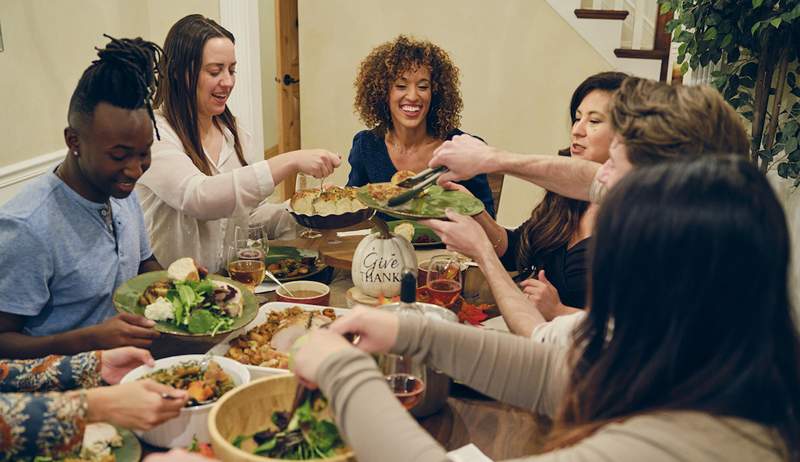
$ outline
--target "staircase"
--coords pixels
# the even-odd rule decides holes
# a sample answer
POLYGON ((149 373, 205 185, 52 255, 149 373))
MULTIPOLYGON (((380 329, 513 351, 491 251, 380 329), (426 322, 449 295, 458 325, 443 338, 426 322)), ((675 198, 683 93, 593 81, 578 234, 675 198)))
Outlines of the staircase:
POLYGON ((670 15, 659 15, 657 0, 547 0, 548 4, 568 23, 616 70, 638 76, 667 82, 670 60, 671 38, 665 29, 666 22, 670 19, 670 15))

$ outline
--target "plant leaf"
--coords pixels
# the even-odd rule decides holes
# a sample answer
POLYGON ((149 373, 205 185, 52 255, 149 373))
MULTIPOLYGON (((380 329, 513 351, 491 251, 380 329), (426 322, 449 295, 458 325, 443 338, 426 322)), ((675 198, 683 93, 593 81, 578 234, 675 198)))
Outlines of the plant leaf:
POLYGON ((763 4, 763 0, 752 0, 752 4, 753 8, 757 8, 761 6, 763 4))

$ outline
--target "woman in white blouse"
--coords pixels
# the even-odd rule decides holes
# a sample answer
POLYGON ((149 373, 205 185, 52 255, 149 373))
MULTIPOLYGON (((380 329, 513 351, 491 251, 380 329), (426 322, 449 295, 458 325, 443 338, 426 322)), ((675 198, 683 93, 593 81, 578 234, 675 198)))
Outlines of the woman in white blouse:
MULTIPOLYGON (((164 267, 180 257, 191 256, 214 272, 223 267, 224 246, 233 239, 234 224, 247 224, 249 215, 273 192, 275 185, 297 170, 319 178, 329 175, 340 162, 339 155, 320 149, 294 151, 265 160, 257 160, 263 156, 254 150, 251 137, 238 126, 226 103, 234 87, 236 62, 233 35, 214 21, 199 15, 189 15, 178 21, 170 30, 165 41, 159 88, 155 98, 157 130, 161 138, 153 144, 151 168, 138 180, 137 189, 156 258, 164 267)), ((263 204, 258 215, 273 217, 270 224, 274 228, 279 220, 287 219, 280 205, 263 204)))

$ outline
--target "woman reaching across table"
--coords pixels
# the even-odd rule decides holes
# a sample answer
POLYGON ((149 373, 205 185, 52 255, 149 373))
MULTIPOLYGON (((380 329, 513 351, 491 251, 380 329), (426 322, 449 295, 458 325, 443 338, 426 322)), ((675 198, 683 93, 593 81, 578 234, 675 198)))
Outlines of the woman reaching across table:
MULTIPOLYGON (((165 41, 159 88, 155 101, 157 126, 162 138, 152 146, 152 165, 139 181, 137 188, 156 257, 165 267, 178 258, 190 256, 214 273, 223 267, 224 248, 233 238, 234 224, 247 224, 248 217, 274 190, 275 185, 297 170, 321 178, 329 175, 340 162, 339 155, 320 149, 294 151, 249 164, 248 159, 261 159, 262 153, 254 152, 250 137, 237 123, 226 103, 235 85, 236 60, 233 34, 212 20, 196 14, 184 17, 171 28, 165 41)), ((288 216, 281 205, 263 204, 271 210, 264 214, 274 221, 288 216)))
POLYGON ((569 349, 499 333, 410 316, 397 316, 372 309, 361 309, 336 321, 329 330, 314 331, 294 352, 294 372, 308 383, 316 383, 329 399, 340 430, 360 461, 445 461, 445 452, 398 403, 368 353, 389 352, 411 356, 496 399, 554 417, 556 426, 544 454, 524 459, 547 461, 641 460, 656 461, 800 461, 800 343, 787 291, 789 240, 784 213, 765 177, 743 157, 707 156, 634 170, 607 194, 598 213, 592 249, 590 307, 569 349), (361 335, 357 350, 339 334, 347 333, 361 335), (741 268, 758 268, 741 284, 741 268))
MULTIPOLYGON (((435 149, 445 141, 463 133, 459 128, 461 110, 463 105, 459 88, 459 71, 445 51, 430 42, 414 40, 401 35, 394 40, 378 46, 362 62, 355 84, 356 90, 355 109, 369 129, 361 131, 355 135, 349 157, 351 169, 347 186, 362 186, 368 183, 388 182, 397 171, 419 172, 426 169, 435 149)), ((482 201, 486 210, 492 217, 496 213, 486 175, 478 175, 462 183, 472 194, 482 201)))

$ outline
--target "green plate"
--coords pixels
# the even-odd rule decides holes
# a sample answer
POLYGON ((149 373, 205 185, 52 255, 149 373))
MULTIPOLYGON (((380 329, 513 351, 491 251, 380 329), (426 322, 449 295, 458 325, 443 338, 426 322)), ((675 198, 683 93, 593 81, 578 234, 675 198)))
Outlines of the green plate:
POLYGON ((123 442, 122 446, 118 448, 114 448, 112 452, 116 458, 116 462, 139 462, 142 456, 142 448, 140 442, 133 432, 129 430, 117 427, 118 432, 122 438, 123 442))
MULTIPOLYGON (((112 448, 112 454, 115 458, 116 462, 139 462, 142 456, 142 448, 140 442, 133 432, 129 430, 114 426, 122 439, 122 445, 116 448, 112 448)), ((67 459, 55 459, 41 456, 40 460, 59 462, 67 459)))
POLYGON ((414 234, 412 240, 412 245, 416 248, 420 248, 440 246, 442 245, 441 239, 439 237, 432 229, 417 222, 408 220, 396 220, 387 222, 387 226, 392 233, 396 227, 402 223, 411 223, 414 229, 414 234), (415 242, 423 236, 428 238, 426 242, 415 242))
POLYGON ((357 193, 359 200, 369 207, 381 212, 397 218, 414 220, 427 219, 446 219, 445 209, 450 208, 463 215, 473 216, 481 213, 484 209, 483 203, 472 195, 459 191, 444 190, 438 185, 433 186, 408 202, 390 208, 385 201, 378 201, 369 194, 368 185, 360 187, 357 193))
MULTIPOLYGON (((166 334, 201 340, 217 339, 222 340, 226 334, 245 326, 255 318, 259 307, 256 299, 252 292, 245 286, 228 278, 215 274, 208 274, 209 278, 221 281, 234 286, 240 290, 244 298, 244 307, 242 315, 236 319, 230 328, 218 331, 214 336, 207 334, 192 334, 187 330, 165 322, 157 322, 155 328, 159 332, 166 334)), ((168 278, 166 271, 156 271, 139 275, 119 286, 114 293, 113 302, 115 309, 120 312, 128 312, 144 316, 145 307, 138 304, 138 299, 148 286, 160 280, 164 280, 168 278)))
POLYGON ((316 275, 328 267, 319 260, 319 253, 314 250, 291 247, 277 246, 270 246, 265 261, 266 265, 278 262, 285 259, 289 259, 300 260, 305 257, 313 257, 315 260, 315 265, 311 267, 309 273, 298 276, 282 278, 278 278, 279 281, 286 282, 304 279, 316 275))

